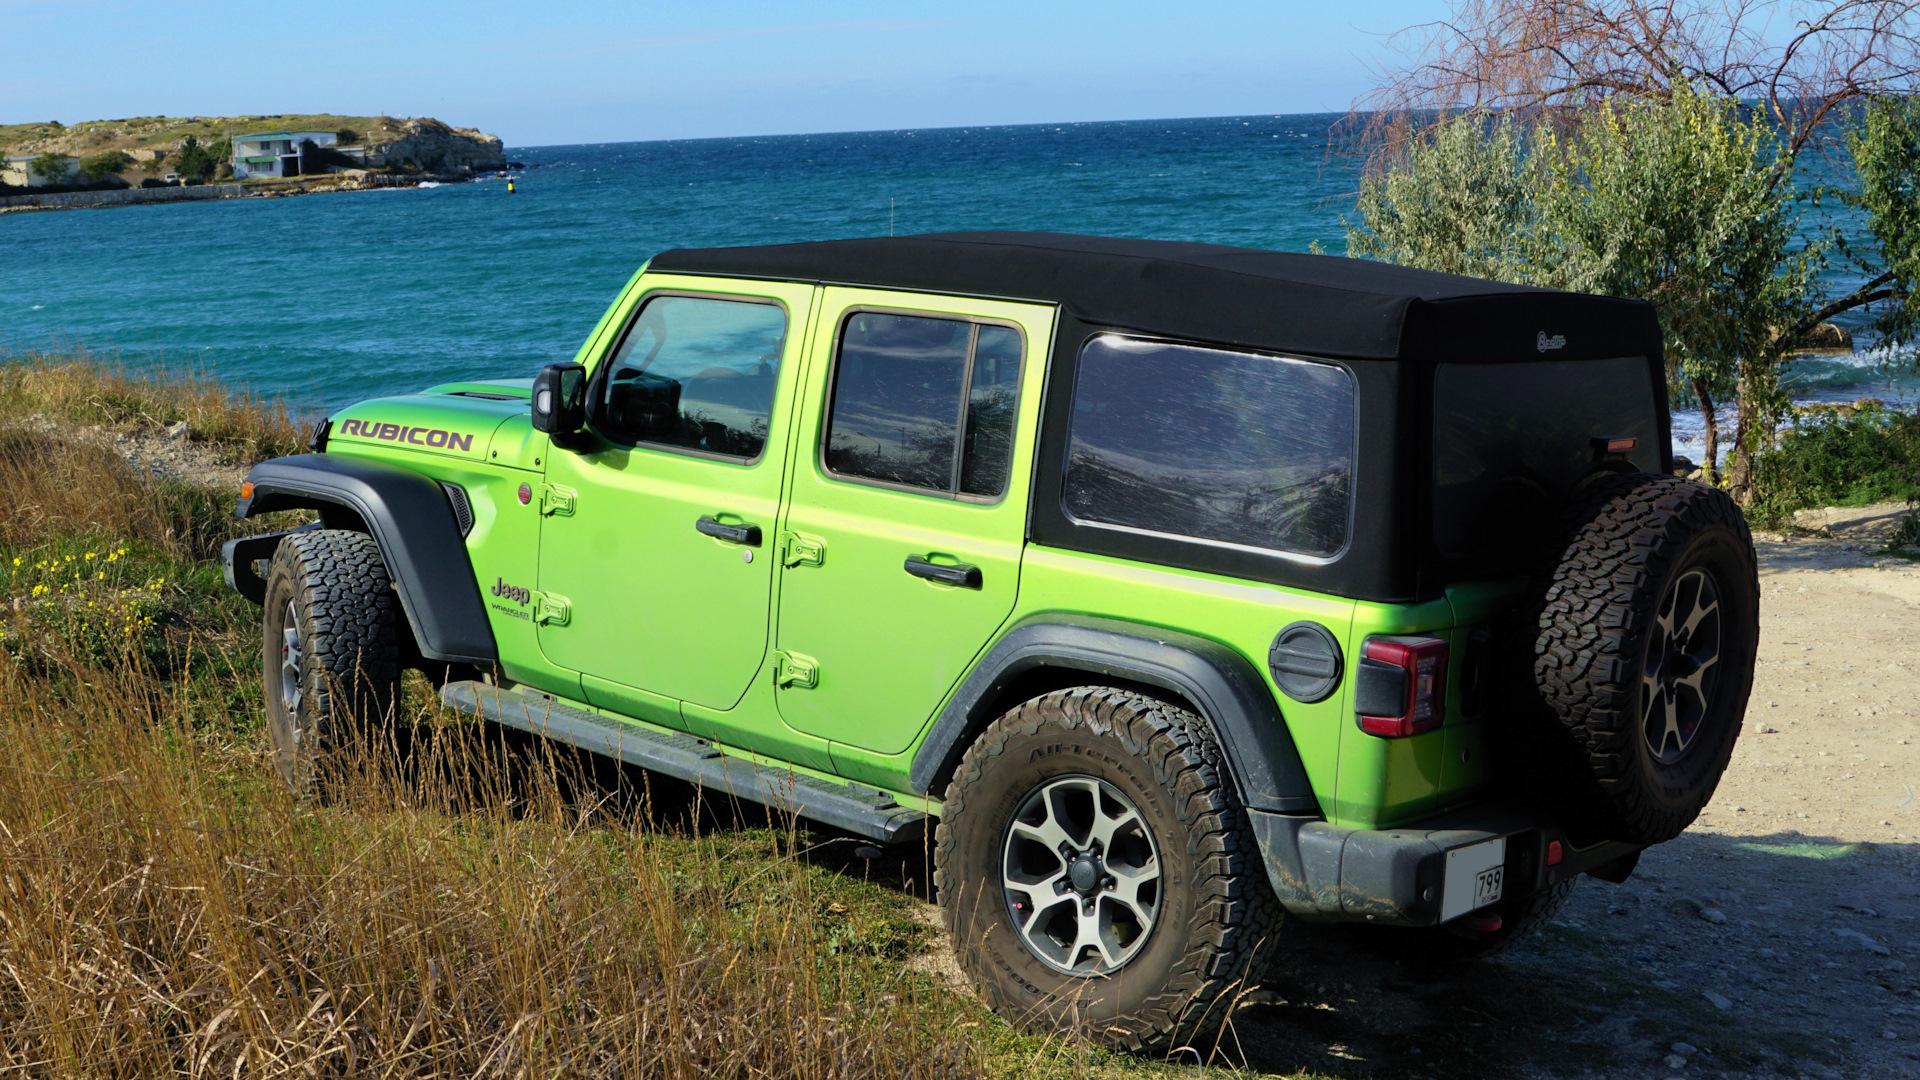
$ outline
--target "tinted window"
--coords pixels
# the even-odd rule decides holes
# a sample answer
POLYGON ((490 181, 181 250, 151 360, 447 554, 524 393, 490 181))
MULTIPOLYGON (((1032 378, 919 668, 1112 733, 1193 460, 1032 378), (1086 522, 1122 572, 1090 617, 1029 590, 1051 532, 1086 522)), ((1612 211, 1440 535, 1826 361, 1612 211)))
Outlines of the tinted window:
POLYGON ((1021 335, 1010 327, 981 325, 978 332, 970 381, 963 449, 961 493, 995 498, 1004 492, 1011 464, 1014 424, 1023 349, 1021 335))
POLYGON ((1347 538, 1354 435, 1354 391, 1349 373, 1335 365, 1102 335, 1091 339, 1080 354, 1070 429, 1064 499, 1068 512, 1077 519, 1305 555, 1328 556, 1343 548, 1347 538))
POLYGON ((1543 361, 1497 364, 1441 364, 1436 368, 1434 388, 1434 536, 1441 551, 1452 556, 1520 548, 1536 540, 1540 529, 1556 520, 1555 508, 1592 459, 1591 437, 1634 436, 1640 441, 1629 457, 1642 470, 1658 470, 1656 390, 1645 357, 1590 361, 1543 361))
POLYGON ((610 363, 596 424, 609 438, 630 443, 653 443, 747 459, 757 458, 765 445, 786 326, 785 310, 772 304, 665 295, 651 299, 645 305, 610 363))
POLYGON ((1003 493, 1011 461, 1013 427, 1023 346, 1019 333, 1011 328, 954 320, 861 311, 849 317, 842 332, 835 372, 832 410, 828 419, 825 455, 827 467, 837 474, 939 491, 989 497, 1003 493))

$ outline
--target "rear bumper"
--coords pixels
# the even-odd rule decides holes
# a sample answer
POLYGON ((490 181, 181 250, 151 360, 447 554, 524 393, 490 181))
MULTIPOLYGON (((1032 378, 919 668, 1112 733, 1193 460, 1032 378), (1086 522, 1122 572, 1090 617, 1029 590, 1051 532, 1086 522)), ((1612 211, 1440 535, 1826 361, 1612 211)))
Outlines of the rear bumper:
POLYGON ((1254 811, 1248 813, 1276 894, 1290 913, 1309 921, 1358 922, 1415 927, 1436 925, 1489 904, 1474 893, 1473 876, 1461 872, 1493 864, 1502 869, 1501 901, 1523 897, 1583 872, 1623 881, 1642 847, 1607 841, 1576 848, 1561 828, 1521 806, 1493 804, 1447 814, 1405 828, 1374 830, 1343 827, 1300 816, 1254 811), (1559 843, 1560 861, 1548 865, 1549 843, 1559 843), (1504 853, 1490 847, 1464 850, 1503 839, 1504 853))

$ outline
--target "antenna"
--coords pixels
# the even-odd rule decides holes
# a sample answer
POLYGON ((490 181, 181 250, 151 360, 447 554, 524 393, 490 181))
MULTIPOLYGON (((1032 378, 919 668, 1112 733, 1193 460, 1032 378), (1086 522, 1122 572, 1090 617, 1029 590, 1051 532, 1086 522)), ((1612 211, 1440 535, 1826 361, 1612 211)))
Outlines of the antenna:
POLYGON ((894 224, 895 220, 895 199, 890 197, 889 204, 889 237, 895 236, 895 228, 894 224))

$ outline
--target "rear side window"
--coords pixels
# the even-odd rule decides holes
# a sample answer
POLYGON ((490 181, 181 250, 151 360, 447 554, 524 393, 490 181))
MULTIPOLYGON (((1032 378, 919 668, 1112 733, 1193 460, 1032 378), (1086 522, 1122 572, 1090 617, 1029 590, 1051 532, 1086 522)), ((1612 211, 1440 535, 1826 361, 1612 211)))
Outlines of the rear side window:
POLYGON ((1347 542, 1355 433, 1354 387, 1350 374, 1337 365, 1099 334, 1082 347, 1076 377, 1063 496, 1067 512, 1076 520, 1306 556, 1336 555, 1347 542))
POLYGON ((1633 436, 1639 444, 1628 456, 1641 470, 1658 471, 1658 398, 1646 357, 1490 364, 1444 363, 1437 366, 1434 380, 1433 533, 1442 554, 1460 556, 1520 550, 1538 540, 1541 529, 1557 520, 1555 510, 1593 458, 1589 440, 1598 436, 1633 436))
POLYGON ((837 475, 949 494, 992 499, 1005 493, 1010 467, 1023 344, 1019 331, 1006 326, 879 312, 857 312, 848 317, 841 334, 824 455, 827 468, 837 475))
POLYGON ((653 444, 747 460, 758 459, 765 446, 787 321, 784 309, 777 304, 682 296, 658 296, 647 301, 610 362, 595 422, 607 438, 630 444, 653 444))

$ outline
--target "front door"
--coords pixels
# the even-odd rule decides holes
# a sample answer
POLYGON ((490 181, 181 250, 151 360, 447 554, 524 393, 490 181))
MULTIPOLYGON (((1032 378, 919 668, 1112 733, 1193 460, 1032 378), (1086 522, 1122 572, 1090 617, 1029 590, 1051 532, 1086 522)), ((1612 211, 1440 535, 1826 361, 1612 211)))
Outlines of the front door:
POLYGON ((1046 306, 943 299, 929 312, 925 296, 830 288, 824 291, 805 397, 825 404, 802 420, 782 541, 783 565, 776 638, 776 699, 783 720, 797 730, 879 754, 904 751, 1013 609, 1017 592, 1039 392, 1053 314, 1046 306))
POLYGON ((661 723, 680 723, 678 701, 724 710, 738 702, 765 660, 774 567, 773 546, 793 402, 813 289, 804 285, 700 282, 643 294, 589 385, 590 445, 577 452, 554 448, 547 464, 536 615, 541 649, 551 662, 582 673, 586 697, 595 704, 661 723))

